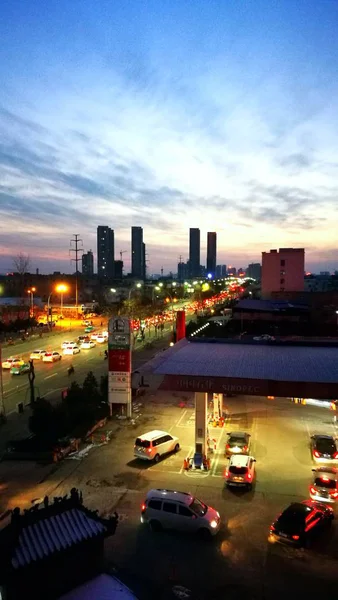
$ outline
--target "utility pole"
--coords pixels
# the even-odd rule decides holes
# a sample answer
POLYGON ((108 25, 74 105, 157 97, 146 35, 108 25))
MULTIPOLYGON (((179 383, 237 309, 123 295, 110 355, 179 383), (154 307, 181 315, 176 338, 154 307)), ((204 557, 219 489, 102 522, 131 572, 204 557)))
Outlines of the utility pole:
POLYGON ((161 270, 161 277, 163 277, 163 272, 164 270, 162 265, 161 270))
POLYGON ((69 250, 70 253, 74 252, 75 254, 75 258, 71 258, 71 262, 75 262, 76 270, 75 274, 76 276, 75 295, 76 311, 77 317, 78 315, 78 272, 79 274, 78 264, 80 260, 79 254, 84 251, 83 248, 79 247, 79 243, 83 243, 83 240, 79 238, 79 234, 73 234, 74 236, 75 237, 70 240, 71 247, 69 250), (74 247, 72 247, 72 244, 74 244, 74 247))

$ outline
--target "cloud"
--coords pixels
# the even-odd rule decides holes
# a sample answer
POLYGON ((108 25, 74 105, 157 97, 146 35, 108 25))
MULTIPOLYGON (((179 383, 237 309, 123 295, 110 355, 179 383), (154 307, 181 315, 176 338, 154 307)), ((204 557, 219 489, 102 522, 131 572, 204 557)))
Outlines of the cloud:
MULTIPOLYGON (((47 89, 40 95, 33 88, 28 106, 0 108, 0 127, 4 133, 0 149, 0 227, 7 245, 32 247, 32 227, 39 237, 44 228, 49 232, 45 239, 53 245, 62 231, 62 244, 76 229, 85 240, 85 246, 95 248, 95 234, 98 223, 114 227, 117 244, 130 245, 130 225, 143 225, 145 242, 152 250, 152 268, 158 271, 161 256, 167 268, 174 268, 174 256, 187 255, 189 226, 201 227, 204 247, 207 230, 218 231, 219 256, 226 256, 232 249, 246 258, 252 252, 257 257, 257 238, 262 247, 272 239, 281 240, 281 246, 304 244, 311 249, 324 237, 328 245, 333 244, 337 214, 335 168, 325 146, 323 132, 336 127, 329 122, 325 103, 321 102, 302 116, 298 110, 282 109, 286 94, 278 81, 267 74, 258 90, 242 89, 233 77, 227 87, 218 65, 207 73, 201 72, 198 81, 186 77, 180 96, 179 87, 152 65, 146 78, 129 71, 126 77, 102 66, 88 84, 85 79, 60 82, 54 97, 47 89), (15 236, 18 221, 22 230, 19 243, 15 236)), ((42 256, 41 248, 36 244, 37 256, 42 256)), ((331 148, 337 145, 330 136, 331 148)))

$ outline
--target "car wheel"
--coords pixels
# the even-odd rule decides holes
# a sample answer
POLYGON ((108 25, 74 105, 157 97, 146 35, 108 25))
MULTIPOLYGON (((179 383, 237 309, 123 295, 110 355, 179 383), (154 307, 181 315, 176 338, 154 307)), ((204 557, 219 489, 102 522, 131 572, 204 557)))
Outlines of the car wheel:
POLYGON ((160 522, 156 520, 152 520, 149 522, 149 526, 151 530, 151 531, 156 533, 161 531, 162 530, 162 526, 160 522))
POLYGON ((211 534, 209 530, 205 528, 202 528, 198 530, 198 535, 202 540, 207 541, 211 539, 211 534))
POLYGON ((175 446, 174 451, 176 453, 179 451, 180 447, 181 446, 177 443, 175 446))
POLYGON ((156 454, 154 458, 154 462, 157 463, 158 463, 160 459, 160 455, 158 454, 156 454))

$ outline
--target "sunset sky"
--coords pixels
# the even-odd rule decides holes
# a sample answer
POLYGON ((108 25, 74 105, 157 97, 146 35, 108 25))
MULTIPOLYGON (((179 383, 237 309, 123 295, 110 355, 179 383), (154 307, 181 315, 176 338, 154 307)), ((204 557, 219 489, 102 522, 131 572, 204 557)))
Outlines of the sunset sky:
POLYGON ((281 247, 306 247, 306 269, 318 271, 338 269, 338 78, 338 2, 326 0, 263 1, 257 0, 88 0, 13 0, 3 5, 0 27, 0 273, 13 269, 13 256, 21 251, 30 255, 32 269, 72 271, 68 251, 70 238, 77 232, 84 241, 84 249, 96 251, 96 225, 108 225, 115 230, 116 260, 123 249, 127 272, 130 264, 130 227, 135 224, 143 227, 150 272, 175 271, 179 255, 188 258, 188 227, 200 227, 204 264, 207 231, 218 231, 218 263, 246 267, 249 262, 261 261, 261 251, 281 247))

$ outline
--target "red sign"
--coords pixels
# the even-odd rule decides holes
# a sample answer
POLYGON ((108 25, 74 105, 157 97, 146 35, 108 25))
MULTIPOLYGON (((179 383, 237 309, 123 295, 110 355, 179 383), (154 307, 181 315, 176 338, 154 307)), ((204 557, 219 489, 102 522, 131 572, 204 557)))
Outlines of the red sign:
POLYGON ((131 373, 131 354, 130 350, 118 349, 113 350, 109 350, 109 356, 108 354, 109 362, 109 372, 126 372, 131 373))
POLYGON ((176 320, 176 342, 180 341, 181 339, 185 338, 186 334, 186 332, 185 311, 181 310, 183 311, 177 311, 176 320))

